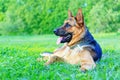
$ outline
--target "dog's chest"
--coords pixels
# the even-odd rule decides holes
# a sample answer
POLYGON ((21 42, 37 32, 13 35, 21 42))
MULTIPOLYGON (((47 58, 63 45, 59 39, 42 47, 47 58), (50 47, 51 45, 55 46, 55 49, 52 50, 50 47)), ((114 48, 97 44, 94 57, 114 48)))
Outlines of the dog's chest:
POLYGON ((67 46, 68 47, 63 48, 65 49, 59 50, 58 50, 56 55, 57 55, 61 57, 67 56, 71 56, 75 55, 83 50, 83 48, 81 47, 76 46, 76 47, 71 49, 71 48, 67 46))
POLYGON ((79 63, 80 59, 80 56, 82 49, 78 47, 73 48, 75 49, 70 49, 70 48, 65 50, 67 51, 65 52, 63 57, 66 61, 67 62, 71 64, 75 64, 79 63))
POLYGON ((78 52, 79 54, 82 50, 82 48, 80 47, 76 47, 72 49, 70 48, 65 51, 67 52, 63 54, 66 54, 64 55, 69 57, 73 56, 73 57, 77 55, 78 55, 78 52))
POLYGON ((57 52, 53 54, 64 59, 65 61, 66 62, 72 64, 78 64, 80 60, 80 56, 81 52, 83 49, 81 49, 81 48, 77 46, 71 49, 71 48, 67 46, 65 47, 60 49, 56 51, 57 52))

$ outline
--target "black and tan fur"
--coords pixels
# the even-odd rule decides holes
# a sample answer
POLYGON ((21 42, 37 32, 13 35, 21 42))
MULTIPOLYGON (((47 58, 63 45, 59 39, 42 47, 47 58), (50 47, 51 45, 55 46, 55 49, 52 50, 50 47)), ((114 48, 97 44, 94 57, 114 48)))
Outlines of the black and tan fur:
POLYGON ((47 60, 48 61, 44 64, 47 65, 48 65, 54 62, 59 61, 63 61, 70 64, 80 64, 81 67, 79 68, 83 71, 90 70, 96 67, 96 65, 95 61, 100 60, 102 53, 101 49, 99 45, 94 39, 90 33, 85 25, 84 20, 84 18, 82 14, 82 10, 80 9, 79 8, 77 15, 74 17, 70 11, 68 11, 68 19, 64 21, 64 23, 61 27, 54 30, 54 33, 58 36, 62 36, 62 38, 61 43, 65 43, 64 44, 61 48, 59 48, 56 50, 51 54, 42 54, 40 55, 45 57, 43 58, 47 60))

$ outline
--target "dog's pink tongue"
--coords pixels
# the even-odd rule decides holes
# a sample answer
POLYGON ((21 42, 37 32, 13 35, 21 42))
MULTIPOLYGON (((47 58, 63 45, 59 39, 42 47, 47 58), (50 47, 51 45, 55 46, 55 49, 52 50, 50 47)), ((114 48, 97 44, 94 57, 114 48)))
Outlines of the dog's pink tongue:
POLYGON ((56 44, 60 44, 61 41, 63 37, 59 37, 57 40, 56 44))

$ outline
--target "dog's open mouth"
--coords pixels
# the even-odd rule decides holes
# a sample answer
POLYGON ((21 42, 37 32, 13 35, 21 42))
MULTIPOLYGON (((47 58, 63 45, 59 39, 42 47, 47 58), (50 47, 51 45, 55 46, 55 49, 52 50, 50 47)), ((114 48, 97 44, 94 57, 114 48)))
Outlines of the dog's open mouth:
POLYGON ((65 43, 66 42, 70 42, 72 38, 72 35, 70 34, 64 36, 60 36, 57 40, 56 44, 65 43))

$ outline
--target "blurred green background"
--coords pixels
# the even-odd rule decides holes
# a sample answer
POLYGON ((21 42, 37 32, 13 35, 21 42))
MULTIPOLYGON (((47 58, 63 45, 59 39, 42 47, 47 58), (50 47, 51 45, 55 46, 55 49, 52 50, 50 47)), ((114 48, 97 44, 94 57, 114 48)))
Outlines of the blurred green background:
POLYGON ((120 80, 120 44, 119 46, 120 40, 120 0, 0 0, 0 80, 120 80), (101 63, 97 63, 97 67, 93 70, 83 73, 79 71, 79 67, 75 65, 75 66, 70 65, 65 63, 58 63, 52 64, 49 66, 43 66, 44 62, 37 62, 36 60, 42 52, 46 51, 51 52, 58 47, 63 46, 61 45, 56 45, 55 40, 56 42, 57 36, 53 35, 53 29, 58 27, 62 25, 64 21, 67 17, 68 9, 69 9, 73 12, 74 16, 75 16, 78 10, 78 8, 82 8, 84 16, 85 22, 88 27, 93 34, 95 39, 99 42, 102 48, 103 54, 102 58, 100 62, 101 63), (49 35, 44 35, 44 34, 48 34, 49 35))
POLYGON ((97 33, 100 32, 116 32, 120 31, 120 0, 0 0, 0 35, 31 35, 48 34, 52 34, 53 29, 60 26, 67 17, 67 12, 69 8, 72 11, 75 16, 78 9, 78 8, 82 8, 85 20, 85 22, 89 28, 91 32, 97 33))

